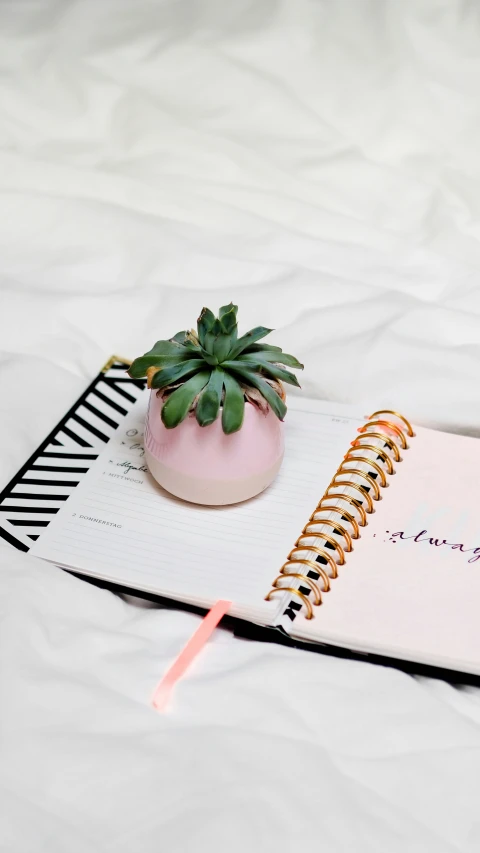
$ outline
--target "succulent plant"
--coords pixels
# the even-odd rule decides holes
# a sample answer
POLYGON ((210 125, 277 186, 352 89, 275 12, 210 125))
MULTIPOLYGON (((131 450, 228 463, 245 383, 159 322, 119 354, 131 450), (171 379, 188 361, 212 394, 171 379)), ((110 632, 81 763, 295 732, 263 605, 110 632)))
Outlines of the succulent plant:
POLYGON ((246 399, 266 412, 270 408, 281 421, 287 412, 282 381, 299 387, 298 378, 284 366, 303 369, 303 365, 293 356, 282 352, 282 348, 258 342, 272 331, 260 325, 238 338, 237 319, 237 306, 231 304, 221 307, 217 318, 209 308, 203 308, 197 323, 197 330, 179 332, 172 339, 158 341, 149 352, 134 360, 128 372, 133 379, 147 376, 149 387, 161 393, 164 399, 161 416, 165 427, 173 428, 182 422, 189 413, 194 411, 198 424, 203 427, 213 423, 221 412, 223 433, 232 434, 242 427, 246 399))

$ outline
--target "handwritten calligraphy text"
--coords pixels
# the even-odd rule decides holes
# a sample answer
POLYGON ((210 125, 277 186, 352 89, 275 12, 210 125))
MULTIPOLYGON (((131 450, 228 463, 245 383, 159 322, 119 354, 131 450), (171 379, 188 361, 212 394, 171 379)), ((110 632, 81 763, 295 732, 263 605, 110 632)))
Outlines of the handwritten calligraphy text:
POLYGON ((456 550, 462 553, 471 553, 472 555, 468 560, 469 563, 474 563, 480 559, 480 547, 466 547, 463 543, 457 542, 450 542, 445 539, 435 538, 428 535, 428 531, 424 529, 418 533, 409 535, 404 531, 399 531, 392 533, 385 531, 390 534, 390 541, 403 540, 410 540, 416 543, 426 542, 437 548, 442 548, 456 550))

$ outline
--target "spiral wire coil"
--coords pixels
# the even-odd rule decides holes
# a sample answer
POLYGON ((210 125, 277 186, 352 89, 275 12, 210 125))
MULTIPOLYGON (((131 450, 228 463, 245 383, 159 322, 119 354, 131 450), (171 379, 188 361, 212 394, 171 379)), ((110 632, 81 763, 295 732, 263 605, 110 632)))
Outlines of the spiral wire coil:
POLYGON ((287 557, 266 598, 270 600, 272 595, 290 593, 304 609, 307 620, 314 618, 314 608, 322 603, 322 595, 330 590, 330 581, 337 578, 339 566, 346 565, 346 554, 353 552, 353 541, 360 538, 360 529, 368 524, 367 515, 374 512, 374 502, 381 499, 381 489, 388 486, 387 476, 395 474, 393 462, 402 462, 401 452, 409 449, 407 437, 414 437, 412 426, 404 416, 392 410, 382 410, 373 413, 365 424, 358 429, 359 435, 351 444, 332 480, 287 557), (340 516, 339 520, 322 517, 323 512, 340 516), (385 419, 386 415, 395 416, 402 425, 385 419), (355 490, 355 497, 342 490, 346 488, 355 490), (324 531, 325 526, 334 532, 339 539, 324 531), (360 464, 366 465, 370 472, 358 468, 360 464), (382 446, 376 446, 372 440, 382 441, 382 446), (375 454, 376 458, 368 458, 367 452, 375 454), (360 482, 351 481, 351 476, 359 478, 360 482), (349 507, 334 505, 340 501, 349 507), (313 595, 313 602, 309 597, 311 591, 313 595), (298 581, 298 588, 292 585, 298 581), (284 581, 291 585, 283 586, 284 581))

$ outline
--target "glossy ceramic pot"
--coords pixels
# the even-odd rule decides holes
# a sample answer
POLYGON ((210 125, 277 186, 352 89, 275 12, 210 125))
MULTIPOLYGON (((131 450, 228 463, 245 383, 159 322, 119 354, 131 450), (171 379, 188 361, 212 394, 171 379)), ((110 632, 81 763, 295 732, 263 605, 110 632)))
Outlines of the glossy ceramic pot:
POLYGON ((161 419, 162 397, 151 390, 145 426, 145 454, 148 467, 153 477, 165 490, 186 501, 207 505, 226 505, 244 501, 258 494, 268 487, 279 471, 284 455, 284 426, 269 408, 265 415, 253 404, 246 402, 244 419, 241 429, 232 435, 223 434, 220 415, 210 426, 199 427, 194 415, 189 415, 179 426, 167 430, 161 419))

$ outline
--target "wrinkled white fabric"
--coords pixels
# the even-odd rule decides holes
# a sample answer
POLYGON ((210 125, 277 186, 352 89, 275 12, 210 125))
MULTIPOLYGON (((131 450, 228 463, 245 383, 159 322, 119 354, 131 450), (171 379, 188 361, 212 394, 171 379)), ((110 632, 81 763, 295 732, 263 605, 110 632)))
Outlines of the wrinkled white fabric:
MULTIPOLYGON (((309 395, 356 403, 367 411, 389 403, 419 422, 475 433, 479 425, 480 299, 480 7, 472 0, 378 0, 269 0, 223 3, 218 0, 3 0, 0 10, 0 456, 2 485, 14 473, 113 351, 128 358, 194 322, 200 308, 238 301, 242 328, 260 323, 273 327, 282 346, 306 363, 302 386, 309 395)), ((129 603, 0 545, 0 851, 7 853, 152 853, 156 851, 296 851, 314 845, 329 853, 474 852, 480 847, 478 796, 480 764, 480 692, 369 665, 239 640, 220 630, 176 693, 169 713, 160 716, 149 707, 152 688, 198 623, 197 616, 129 603)))

